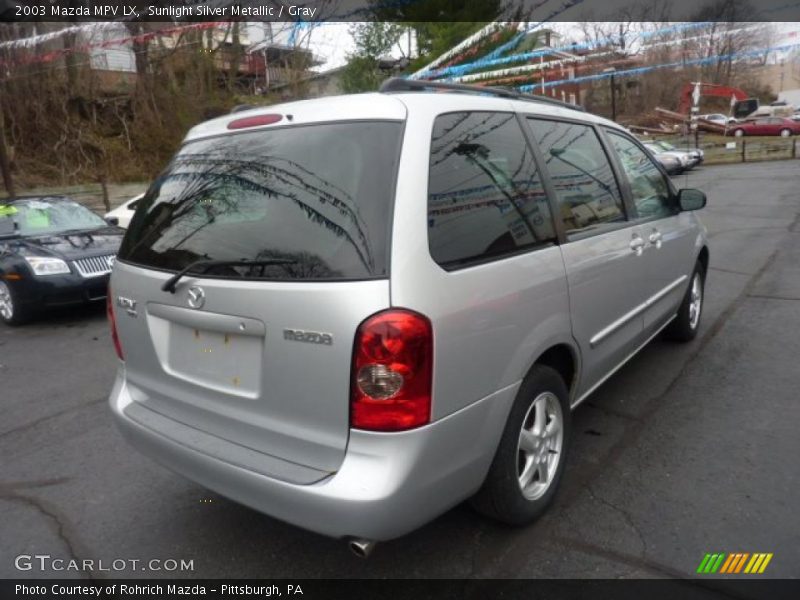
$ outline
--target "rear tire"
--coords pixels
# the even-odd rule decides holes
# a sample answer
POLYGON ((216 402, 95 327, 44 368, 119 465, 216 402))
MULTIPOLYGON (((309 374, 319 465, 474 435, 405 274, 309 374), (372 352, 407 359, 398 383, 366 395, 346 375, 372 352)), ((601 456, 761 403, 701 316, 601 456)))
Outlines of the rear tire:
POLYGON ((791 130, 789 129, 782 129, 780 133, 781 137, 782 137, 786 138, 791 136, 792 134, 791 130))
POLYGON ((735 129, 734 132, 734 136, 737 137, 743 137, 745 134, 744 130, 740 129, 735 129))
POLYGON ((667 327, 664 332, 666 338, 680 342, 689 342, 695 338, 698 331, 704 303, 704 293, 705 269, 702 263, 698 261, 692 276, 689 286, 675 318, 667 327))
POLYGON ((0 281, 0 320, 7 325, 14 326, 21 325, 27 322, 30 318, 30 311, 25 307, 20 304, 12 288, 4 281, 0 281))
POLYGON ((536 519, 544 512, 555 496, 565 466, 571 431, 571 415, 567 387, 558 372, 547 366, 535 365, 521 385, 513 405, 493 461, 482 487, 471 500, 472 507, 484 515, 510 525, 524 525, 536 519))

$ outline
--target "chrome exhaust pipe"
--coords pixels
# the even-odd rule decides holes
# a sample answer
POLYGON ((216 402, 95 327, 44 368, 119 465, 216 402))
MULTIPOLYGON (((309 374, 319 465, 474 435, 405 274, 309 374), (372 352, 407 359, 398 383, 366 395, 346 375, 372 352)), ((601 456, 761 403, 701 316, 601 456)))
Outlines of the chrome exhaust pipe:
POLYGON ((352 553, 360 558, 364 559, 368 558, 373 551, 376 545, 376 542, 357 538, 353 538, 348 541, 348 547, 352 553))

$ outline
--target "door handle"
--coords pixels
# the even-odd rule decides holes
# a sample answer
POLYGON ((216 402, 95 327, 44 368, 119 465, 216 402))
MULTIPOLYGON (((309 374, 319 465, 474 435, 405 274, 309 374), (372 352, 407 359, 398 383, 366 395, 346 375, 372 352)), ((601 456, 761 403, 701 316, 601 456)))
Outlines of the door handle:
POLYGON ((642 255, 645 244, 644 239, 638 234, 634 234, 632 239, 629 245, 631 250, 638 256, 642 255))
POLYGON ((660 249, 662 244, 662 235, 657 229, 653 229, 649 236, 649 242, 653 245, 658 249, 660 249))

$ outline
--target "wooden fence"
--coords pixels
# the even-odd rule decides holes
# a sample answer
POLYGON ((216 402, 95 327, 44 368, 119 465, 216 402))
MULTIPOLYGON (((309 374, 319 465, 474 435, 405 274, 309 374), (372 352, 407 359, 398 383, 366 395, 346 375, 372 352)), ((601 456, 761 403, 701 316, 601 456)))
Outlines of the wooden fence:
POLYGON ((694 149, 698 147, 704 151, 705 157, 705 164, 718 164, 795 159, 800 158, 800 139, 796 137, 783 138, 778 136, 742 137, 738 138, 713 135, 707 135, 696 139, 692 136, 668 137, 657 138, 667 141, 680 150, 694 149))

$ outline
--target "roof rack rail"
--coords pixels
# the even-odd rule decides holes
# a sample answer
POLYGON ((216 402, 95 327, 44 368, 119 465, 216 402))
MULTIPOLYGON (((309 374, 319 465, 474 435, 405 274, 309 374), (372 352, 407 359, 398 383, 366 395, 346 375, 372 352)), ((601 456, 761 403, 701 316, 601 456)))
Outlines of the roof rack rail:
POLYGON ((546 104, 584 112, 586 110, 581 106, 542 96, 526 94, 506 88, 420 80, 414 80, 396 77, 388 79, 382 83, 379 89, 380 93, 395 92, 441 90, 486 95, 494 95, 499 97, 546 104))
POLYGON ((235 113, 254 109, 261 107, 259 105, 249 104, 240 104, 235 106, 230 110, 228 114, 235 114, 235 113))

